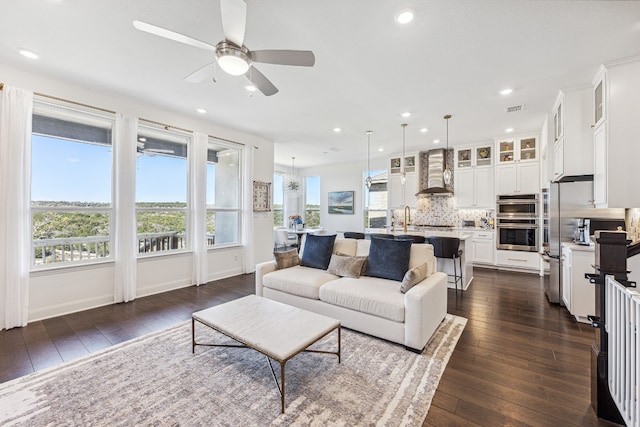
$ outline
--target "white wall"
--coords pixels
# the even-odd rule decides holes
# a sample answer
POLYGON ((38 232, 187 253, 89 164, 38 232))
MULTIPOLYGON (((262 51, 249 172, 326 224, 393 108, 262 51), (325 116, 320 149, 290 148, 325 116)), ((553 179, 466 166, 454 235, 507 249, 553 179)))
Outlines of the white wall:
MULTIPOLYGON (((212 121, 190 117, 122 96, 94 90, 50 77, 28 73, 0 64, 0 80, 5 84, 122 113, 236 141, 256 149, 253 163, 252 180, 272 182, 273 174, 273 142, 256 136, 220 126, 212 121)), ((113 261, 94 265, 35 272, 31 274, 29 297, 29 317, 31 321, 112 303, 114 299, 114 266, 113 261)), ((253 263, 264 261, 272 258, 272 213, 260 214, 255 213, 251 224, 252 234, 249 239, 252 253, 248 254, 243 246, 209 251, 209 279, 213 280, 252 271, 253 263), (245 267, 244 257, 253 261, 245 267)), ((138 272, 137 295, 141 296, 191 285, 192 261, 191 253, 181 253, 138 260, 138 272)))
MULTIPOLYGON (((297 173, 303 176, 320 176, 321 188, 321 203, 320 224, 331 233, 343 231, 364 231, 364 174, 367 169, 366 157, 357 161, 349 163, 343 163, 317 167, 303 168, 297 173), (354 215, 344 215, 328 214, 327 208, 328 194, 332 191, 354 191, 354 215)), ((377 159, 371 159, 371 170, 387 169, 387 157, 377 159)))

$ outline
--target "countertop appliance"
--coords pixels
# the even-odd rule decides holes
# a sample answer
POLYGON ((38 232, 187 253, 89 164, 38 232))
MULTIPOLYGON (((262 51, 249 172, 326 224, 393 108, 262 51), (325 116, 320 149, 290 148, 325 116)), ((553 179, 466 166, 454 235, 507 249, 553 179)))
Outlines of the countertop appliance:
MULTIPOLYGON (((581 218, 590 218, 589 231, 584 231, 592 235, 595 230, 593 222, 597 221, 599 229, 612 229, 603 227, 615 227, 621 223, 624 224, 624 209, 593 209, 593 181, 577 181, 573 182, 550 183, 548 195, 549 227, 549 245, 546 254, 549 258, 550 264, 550 280, 545 282, 545 292, 550 302, 562 305, 562 275, 561 242, 574 242, 581 218)), ((581 222, 584 228, 584 221, 581 222)))

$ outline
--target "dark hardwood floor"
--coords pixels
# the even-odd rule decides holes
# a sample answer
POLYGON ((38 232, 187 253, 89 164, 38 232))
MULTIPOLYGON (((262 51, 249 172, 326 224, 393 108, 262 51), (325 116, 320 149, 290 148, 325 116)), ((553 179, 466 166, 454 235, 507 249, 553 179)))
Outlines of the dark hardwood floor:
MULTIPOLYGON (((595 333, 589 325, 576 322, 565 309, 548 303, 543 291, 543 279, 535 275, 480 269, 474 269, 475 278, 469 289, 463 293, 449 289, 448 312, 468 318, 467 325, 439 385, 424 425, 429 426, 608 426, 613 425, 597 419, 590 405, 590 348, 595 333)), ((106 348, 110 346, 190 319, 192 312, 252 293, 254 289, 254 275, 250 274, 216 281, 200 287, 191 287, 142 298, 126 304, 117 304, 31 323, 26 327, 0 332, 0 383, 106 348)))

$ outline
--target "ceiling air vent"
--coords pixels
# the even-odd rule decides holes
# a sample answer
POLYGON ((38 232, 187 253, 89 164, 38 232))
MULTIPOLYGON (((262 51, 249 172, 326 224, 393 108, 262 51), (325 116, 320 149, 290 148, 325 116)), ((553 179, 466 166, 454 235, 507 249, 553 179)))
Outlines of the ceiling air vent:
POLYGON ((508 107, 506 109, 506 113, 513 113, 522 111, 524 108, 524 104, 520 105, 519 105, 508 107))

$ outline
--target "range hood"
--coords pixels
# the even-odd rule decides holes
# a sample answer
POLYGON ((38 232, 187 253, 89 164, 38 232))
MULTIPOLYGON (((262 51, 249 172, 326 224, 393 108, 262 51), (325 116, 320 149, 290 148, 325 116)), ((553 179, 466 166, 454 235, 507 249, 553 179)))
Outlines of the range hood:
POLYGON ((449 195, 453 193, 445 186, 443 172, 445 168, 445 159, 446 149, 435 149, 427 152, 427 167, 426 188, 420 190, 415 196, 430 195, 449 195))

